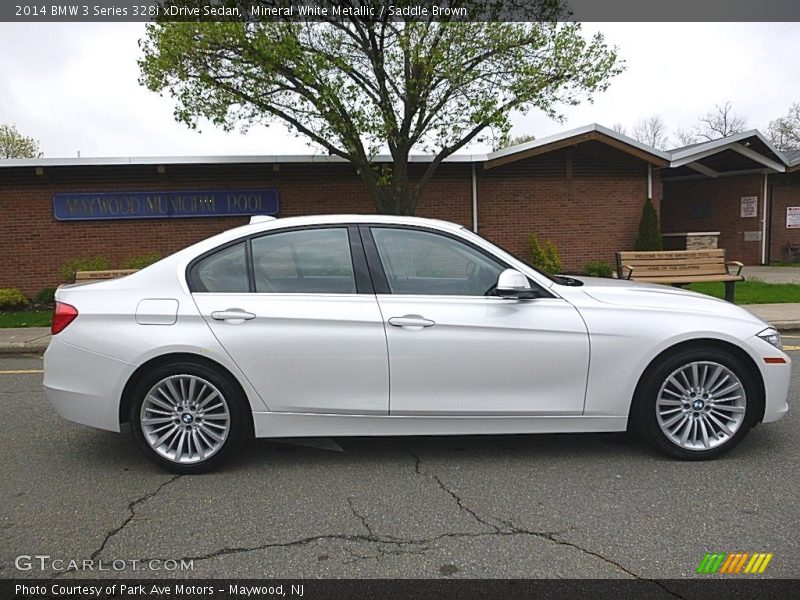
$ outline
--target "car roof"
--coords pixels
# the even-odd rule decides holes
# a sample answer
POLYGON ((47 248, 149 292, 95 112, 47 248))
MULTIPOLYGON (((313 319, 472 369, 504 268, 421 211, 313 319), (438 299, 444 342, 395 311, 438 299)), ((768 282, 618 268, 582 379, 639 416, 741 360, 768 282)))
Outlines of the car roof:
POLYGON ((353 223, 366 223, 427 226, 454 231, 463 229, 462 225, 442 220, 417 217, 389 215, 361 214, 331 214, 329 215, 316 215, 282 218, 252 223, 229 230, 231 232, 235 231, 239 235, 244 235, 276 229, 317 225, 353 223))

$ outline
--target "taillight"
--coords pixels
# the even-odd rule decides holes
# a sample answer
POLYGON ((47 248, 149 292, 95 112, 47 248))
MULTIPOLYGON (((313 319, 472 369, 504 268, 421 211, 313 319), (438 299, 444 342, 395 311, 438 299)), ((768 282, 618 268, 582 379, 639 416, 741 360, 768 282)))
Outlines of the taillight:
POLYGON ((63 331, 78 315, 78 311, 74 306, 60 302, 56 302, 51 327, 51 334, 55 335, 63 331))

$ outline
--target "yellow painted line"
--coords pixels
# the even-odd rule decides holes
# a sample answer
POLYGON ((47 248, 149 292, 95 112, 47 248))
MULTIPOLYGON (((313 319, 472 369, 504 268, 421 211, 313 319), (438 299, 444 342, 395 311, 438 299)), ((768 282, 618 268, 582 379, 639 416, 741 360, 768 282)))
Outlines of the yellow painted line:
POLYGON ((34 374, 43 373, 43 369, 23 369, 19 370, 0 370, 0 375, 7 375, 28 374, 34 374))
POLYGON ((785 350, 791 351, 795 351, 800 350, 800 345, 784 345, 783 348, 785 350))

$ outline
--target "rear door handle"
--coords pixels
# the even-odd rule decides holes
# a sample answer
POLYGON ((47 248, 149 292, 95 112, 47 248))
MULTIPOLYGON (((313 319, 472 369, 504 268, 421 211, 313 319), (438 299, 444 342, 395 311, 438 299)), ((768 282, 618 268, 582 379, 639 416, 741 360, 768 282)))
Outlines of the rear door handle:
POLYGON ((237 308, 232 308, 221 311, 215 311, 211 313, 212 319, 234 323, 240 323, 245 321, 254 319, 257 315, 237 308))
POLYGON ((417 315, 406 315, 401 317, 393 317, 388 319, 389 324, 396 327, 402 327, 412 329, 419 329, 434 326, 436 322, 417 315))

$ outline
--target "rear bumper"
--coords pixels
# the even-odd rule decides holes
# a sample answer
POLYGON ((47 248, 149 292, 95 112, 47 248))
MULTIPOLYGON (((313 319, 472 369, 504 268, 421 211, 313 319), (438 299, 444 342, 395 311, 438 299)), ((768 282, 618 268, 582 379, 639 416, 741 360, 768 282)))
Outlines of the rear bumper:
POLYGON ((120 382, 126 382, 135 365, 82 349, 62 341, 54 335, 44 355, 44 390, 47 398, 61 417, 67 420, 105 430, 120 431, 119 406, 122 391, 120 382))

